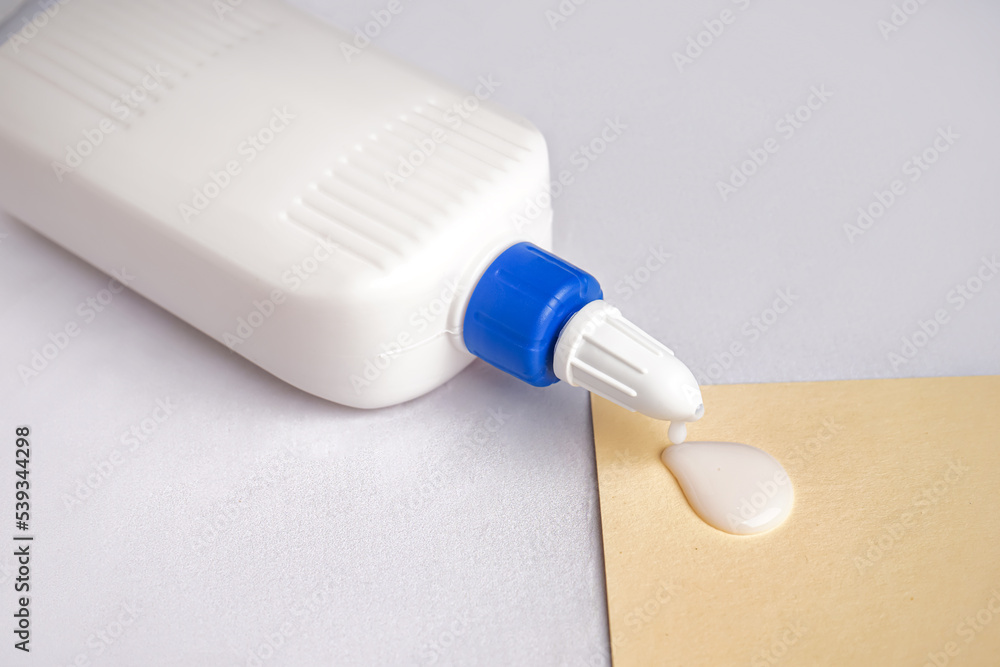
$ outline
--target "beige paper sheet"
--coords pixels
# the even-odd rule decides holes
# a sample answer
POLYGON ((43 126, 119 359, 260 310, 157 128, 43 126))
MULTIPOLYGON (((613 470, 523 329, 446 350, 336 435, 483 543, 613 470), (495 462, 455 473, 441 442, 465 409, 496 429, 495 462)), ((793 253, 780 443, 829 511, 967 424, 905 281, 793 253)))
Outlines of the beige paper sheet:
POLYGON ((706 417, 689 427, 689 440, 745 442, 768 451, 780 461, 791 477, 797 499, 789 520, 769 534, 734 537, 708 526, 692 512, 677 483, 658 458, 667 442, 667 424, 628 412, 596 396, 592 400, 613 660, 616 667, 635 665, 873 665, 1000 666, 1000 377, 980 377, 716 386, 704 387, 706 417))

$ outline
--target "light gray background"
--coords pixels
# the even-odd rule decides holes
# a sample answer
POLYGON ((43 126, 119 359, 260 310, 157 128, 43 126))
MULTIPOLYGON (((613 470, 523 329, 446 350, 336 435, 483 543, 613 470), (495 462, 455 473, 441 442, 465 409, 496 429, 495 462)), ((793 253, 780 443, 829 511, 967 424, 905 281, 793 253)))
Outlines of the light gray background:
MULTIPOLYGON (((108 283, 106 277, 5 216, 0 219, 0 399, 4 445, 0 464, 0 541, 9 544, 14 424, 31 424, 34 444, 33 651, 28 660, 11 650, 13 558, 0 548, 0 664, 68 665, 81 656, 95 665, 242 665, 284 626, 293 632, 262 664, 449 664, 600 665, 609 662, 599 510, 587 395, 564 386, 533 390, 479 362, 430 396, 393 408, 367 413, 331 405, 286 386, 133 293, 122 294, 36 379, 23 384, 15 369, 108 283), (148 416, 160 398, 177 406, 144 444, 129 452, 119 437, 148 416), (122 458, 88 499, 68 510, 63 499, 118 450, 122 458), (131 616, 136 618, 108 645, 97 638, 131 616)), ((377 44, 463 87, 490 73, 503 84, 493 99, 535 122, 548 136, 553 169, 574 169, 571 156, 615 117, 629 129, 556 200, 556 250, 600 278, 610 298, 699 372, 723 383, 1000 373, 1000 279, 989 281, 960 311, 947 295, 1000 250, 998 187, 1000 146, 1000 6, 988 1, 929 2, 886 40, 876 24, 893 12, 890 0, 822 3, 669 2, 589 0, 553 30, 545 14, 559 2, 403 2, 404 9, 377 40, 377 44), (939 128, 950 128, 961 138, 863 235, 850 244, 843 228, 902 172, 903 162, 931 145, 939 128), (781 149, 725 203, 715 184, 772 135, 781 149), (726 7, 737 19, 681 73, 671 57, 726 7), (888 356, 940 308, 950 320, 911 361, 894 369, 888 356), (777 134, 774 123, 806 101, 812 86, 824 86, 833 96, 788 140, 777 134), (743 330, 768 309, 778 290, 791 290, 795 304, 755 341, 743 330), (671 258, 650 275, 640 266, 661 246, 671 258), (647 281, 631 295, 618 286, 628 277, 647 281), (736 341, 745 349, 723 369, 724 353, 736 341)), ((363 24, 384 1, 296 3, 346 29, 363 24)), ((752 601, 736 601, 729 613, 752 613, 752 601)))

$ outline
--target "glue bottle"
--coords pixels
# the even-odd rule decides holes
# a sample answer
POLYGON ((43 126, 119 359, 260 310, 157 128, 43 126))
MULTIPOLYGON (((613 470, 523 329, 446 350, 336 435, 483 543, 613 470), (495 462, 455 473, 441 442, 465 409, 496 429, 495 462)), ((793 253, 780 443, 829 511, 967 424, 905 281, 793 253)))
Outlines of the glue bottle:
POLYGON ((418 397, 452 378, 476 356, 537 387, 563 380, 655 418, 673 421, 671 437, 683 439, 682 427, 704 412, 698 383, 685 365, 605 302, 596 278, 551 254, 552 216, 546 143, 537 128, 488 100, 504 84, 487 73, 469 91, 460 90, 375 49, 361 31, 343 32, 276 0, 244 0, 240 3, 95 0, 26 3, 0 26, 0 198, 10 214, 106 273, 131 277, 127 286, 284 381, 330 401, 363 408, 387 406, 418 397))

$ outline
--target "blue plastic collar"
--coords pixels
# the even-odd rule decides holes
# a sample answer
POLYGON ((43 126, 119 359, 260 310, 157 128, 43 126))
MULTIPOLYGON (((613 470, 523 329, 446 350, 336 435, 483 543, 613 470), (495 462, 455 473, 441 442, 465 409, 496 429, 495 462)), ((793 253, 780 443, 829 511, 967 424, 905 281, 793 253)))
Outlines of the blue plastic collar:
POLYGON ((496 367, 535 386, 546 386, 558 381, 552 370, 554 348, 560 332, 568 320, 585 305, 603 296, 599 283, 593 276, 530 243, 524 242, 512 246, 499 255, 483 274, 471 296, 464 319, 464 341, 469 351, 496 367))

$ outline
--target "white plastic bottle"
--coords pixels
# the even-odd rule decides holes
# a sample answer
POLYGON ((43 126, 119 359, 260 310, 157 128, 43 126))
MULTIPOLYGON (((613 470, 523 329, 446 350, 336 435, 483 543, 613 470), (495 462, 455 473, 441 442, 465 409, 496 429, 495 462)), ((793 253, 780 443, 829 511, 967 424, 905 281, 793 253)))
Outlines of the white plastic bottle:
POLYGON ((74 0, 29 3, 0 27, 0 198, 11 214, 105 272, 124 271, 136 277, 128 286, 283 380, 330 401, 365 408, 392 405, 421 395, 453 377, 476 355, 536 385, 566 380, 658 418, 687 422, 701 417, 701 396, 692 374, 667 350, 604 303, 595 279, 549 254, 552 222, 546 145, 537 128, 488 102, 496 83, 485 75, 474 90, 462 92, 276 0, 197 2, 193 0, 74 0))

